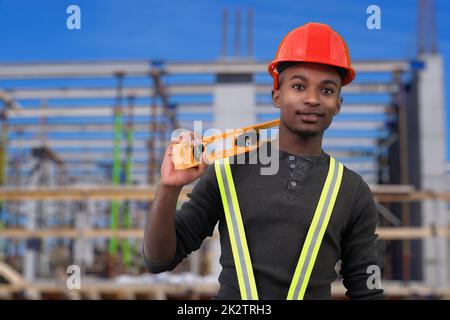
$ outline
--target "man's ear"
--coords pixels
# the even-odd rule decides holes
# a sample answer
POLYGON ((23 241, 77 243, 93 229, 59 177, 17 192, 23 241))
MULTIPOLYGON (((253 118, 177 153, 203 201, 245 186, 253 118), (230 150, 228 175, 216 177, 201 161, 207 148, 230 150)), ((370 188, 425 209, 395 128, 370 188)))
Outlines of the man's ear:
POLYGON ((335 115, 336 115, 340 113, 343 101, 343 97, 341 96, 338 97, 337 108, 334 114, 335 115))
POLYGON ((272 99, 273 105, 277 108, 281 108, 280 95, 280 94, 279 90, 272 89, 272 99))

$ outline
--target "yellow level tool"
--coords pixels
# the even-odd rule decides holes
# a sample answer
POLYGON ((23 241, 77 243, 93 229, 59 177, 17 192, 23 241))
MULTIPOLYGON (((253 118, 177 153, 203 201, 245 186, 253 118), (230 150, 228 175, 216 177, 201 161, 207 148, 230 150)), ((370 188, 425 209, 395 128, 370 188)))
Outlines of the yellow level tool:
POLYGON ((258 130, 274 127, 279 125, 280 119, 274 120, 255 125, 232 130, 222 134, 203 137, 201 141, 196 145, 193 146, 187 142, 175 143, 172 149, 172 159, 175 170, 182 170, 197 166, 202 162, 202 157, 204 154, 208 164, 220 159, 229 157, 251 151, 257 148, 263 143, 268 141, 268 139, 260 139, 258 132, 258 130), (207 146, 213 143, 217 143, 221 141, 225 144, 225 140, 232 139, 231 147, 218 151, 207 152, 207 146))

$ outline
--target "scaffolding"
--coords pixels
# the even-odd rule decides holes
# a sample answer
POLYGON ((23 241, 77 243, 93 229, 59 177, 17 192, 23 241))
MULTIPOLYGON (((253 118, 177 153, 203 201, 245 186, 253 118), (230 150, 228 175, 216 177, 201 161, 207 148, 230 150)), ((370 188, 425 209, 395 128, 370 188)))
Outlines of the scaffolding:
MULTIPOLYGON (((144 270, 140 256, 140 241, 143 235, 144 220, 152 199, 158 179, 160 162, 172 130, 181 127, 192 130, 194 120, 200 120, 205 128, 236 128, 236 112, 242 112, 247 125, 278 118, 278 111, 270 105, 271 82, 261 76, 266 72, 267 63, 246 59, 190 63, 164 63, 156 61, 132 61, 38 64, 14 64, 0 65, 0 79, 17 80, 19 85, 0 89, 0 99, 3 103, 1 123, 0 171, 0 242, 15 243, 14 259, 5 255, 5 260, 26 276, 25 280, 32 286, 35 272, 21 270, 20 257, 29 251, 38 252, 36 243, 65 241, 68 260, 82 266, 98 276, 115 277, 132 272, 137 274, 144 270), (83 86, 20 87, 20 81, 25 79, 36 84, 45 78, 64 83, 67 78, 78 80, 83 86), (47 172, 46 182, 36 178, 30 184, 34 166, 47 172), (43 215, 44 224, 36 225, 32 222, 36 214, 43 215), (107 85, 100 87, 86 84, 103 78, 107 85), (246 104, 240 105, 229 95, 230 90, 246 104), (49 224, 50 216, 62 218, 49 224), (179 81, 188 76, 188 81, 179 81)), ((449 189, 417 188, 410 183, 408 147, 412 142, 406 139, 409 129, 405 110, 407 103, 405 88, 405 75, 420 73, 423 66, 419 61, 356 61, 353 66, 361 74, 387 74, 388 81, 357 82, 342 89, 345 99, 342 116, 337 117, 324 140, 324 149, 359 174, 370 184, 379 208, 381 224, 377 231, 384 241, 401 241, 403 248, 401 252, 403 261, 410 261, 411 249, 409 241, 440 238, 448 242, 449 230, 445 225, 414 225, 409 221, 412 204, 426 201, 440 205, 450 201, 449 189), (391 159, 394 148, 402 160, 399 185, 392 185, 391 159), (381 97, 375 102, 367 102, 364 97, 369 94, 381 97), (401 203, 400 216, 390 205, 401 203)), ((412 281, 408 264, 403 265, 403 289, 411 289, 412 281)), ((439 290, 441 297, 448 293, 425 282, 421 287, 439 290)), ((209 295, 217 285, 211 284, 201 294, 209 295)), ((50 255, 48 251, 45 265, 49 274, 50 255)), ((208 259, 217 259, 217 253, 207 252, 208 259)), ((185 200, 189 188, 184 189, 181 200, 185 200)), ((164 297, 167 291, 158 291, 157 297, 164 297)), ((209 274, 216 276, 218 271, 210 269, 209 274)))

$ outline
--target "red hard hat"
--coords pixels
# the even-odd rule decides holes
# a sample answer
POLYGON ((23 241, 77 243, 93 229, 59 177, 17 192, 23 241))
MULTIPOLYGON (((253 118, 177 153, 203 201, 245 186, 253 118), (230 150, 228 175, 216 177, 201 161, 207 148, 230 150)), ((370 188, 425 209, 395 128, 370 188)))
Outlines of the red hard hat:
POLYGON ((356 73, 352 66, 348 48, 342 37, 328 25, 320 23, 308 23, 293 30, 286 35, 279 46, 274 60, 269 64, 268 68, 269 74, 273 77, 274 85, 274 89, 278 90, 278 74, 277 65, 282 62, 303 62, 318 63, 340 68, 345 70, 346 74, 342 82, 343 87, 354 80, 356 73))

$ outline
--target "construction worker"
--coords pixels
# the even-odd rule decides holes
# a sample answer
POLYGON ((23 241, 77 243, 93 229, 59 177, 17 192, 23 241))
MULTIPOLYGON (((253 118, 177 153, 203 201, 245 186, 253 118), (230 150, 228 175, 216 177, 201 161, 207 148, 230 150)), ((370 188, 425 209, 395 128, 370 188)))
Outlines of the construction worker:
POLYGON ((217 161, 212 165, 205 164, 185 170, 174 170, 171 158, 171 145, 166 151, 161 168, 161 178, 145 228, 144 247, 144 258, 150 272, 155 273, 171 270, 190 253, 198 249, 205 238, 212 235, 217 222, 220 235, 221 251, 220 263, 223 269, 220 273, 218 299, 331 299, 331 282, 337 278, 336 265, 341 261, 340 269, 347 296, 353 299, 383 299, 383 290, 372 281, 377 275, 376 234, 377 214, 371 190, 358 174, 345 167, 322 149, 323 134, 341 109, 342 99, 340 95, 341 87, 353 81, 355 72, 351 65, 349 51, 343 39, 326 24, 308 23, 289 32, 280 44, 274 60, 268 68, 274 82, 272 94, 273 105, 281 110, 277 150, 279 169, 275 175, 260 175, 261 164, 236 164, 228 159, 217 161), (177 212, 176 203, 182 187, 199 178, 187 200, 177 212))

